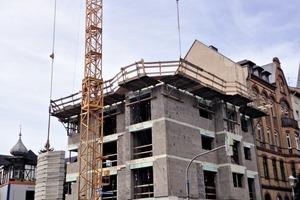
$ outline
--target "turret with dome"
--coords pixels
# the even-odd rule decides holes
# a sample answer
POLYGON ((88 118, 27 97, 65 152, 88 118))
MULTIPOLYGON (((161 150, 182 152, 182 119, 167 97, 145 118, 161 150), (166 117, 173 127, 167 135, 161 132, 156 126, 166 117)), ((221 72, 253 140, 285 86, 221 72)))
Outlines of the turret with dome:
POLYGON ((20 127, 19 139, 15 145, 14 145, 10 151, 11 155, 16 156, 25 156, 28 152, 27 148, 26 148, 21 139, 22 134, 21 133, 21 129, 20 127))
POLYGON ((32 151, 27 149, 25 145, 23 144, 22 139, 21 127, 20 126, 19 138, 15 145, 12 147, 10 151, 11 155, 0 155, 0 167, 1 171, 0 176, 0 185, 7 184, 7 183, 12 184, 15 182, 30 182, 35 183, 35 171, 37 163, 37 155, 33 152, 32 151))

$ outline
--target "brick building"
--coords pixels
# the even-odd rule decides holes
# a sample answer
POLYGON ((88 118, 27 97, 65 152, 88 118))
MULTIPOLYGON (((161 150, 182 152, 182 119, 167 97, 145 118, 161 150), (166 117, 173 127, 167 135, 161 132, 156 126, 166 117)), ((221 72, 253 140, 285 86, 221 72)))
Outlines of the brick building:
POLYGON ((254 63, 248 60, 241 61, 239 64, 245 67, 247 66, 250 74, 249 81, 249 87, 251 88, 253 103, 255 107, 261 108, 268 112, 268 116, 262 117, 254 120, 255 136, 258 157, 257 158, 259 165, 260 180, 262 187, 262 195, 264 200, 287 200, 291 199, 291 187, 288 178, 291 175, 297 178, 297 173, 299 169, 299 127, 297 122, 294 118, 293 110, 290 93, 279 59, 275 56, 272 63, 262 66, 258 66, 254 63))

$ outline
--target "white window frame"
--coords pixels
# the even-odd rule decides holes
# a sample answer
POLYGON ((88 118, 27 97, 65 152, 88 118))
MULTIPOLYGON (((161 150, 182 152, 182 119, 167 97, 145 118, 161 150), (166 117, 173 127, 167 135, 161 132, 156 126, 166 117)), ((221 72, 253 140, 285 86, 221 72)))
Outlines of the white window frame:
POLYGON ((290 138, 290 134, 288 133, 286 133, 286 136, 288 149, 292 149, 291 139, 290 138))
POLYGON ((297 150, 300 150, 300 143, 299 136, 297 135, 295 135, 295 141, 297 150))
POLYGON ((274 131, 274 136, 275 144, 278 148, 279 146, 278 134, 277 131, 274 131))
POLYGON ((268 141, 271 146, 273 144, 270 132, 270 130, 271 129, 267 128, 267 131, 268 141))
POLYGON ((258 140, 262 142, 263 140, 263 138, 261 126, 259 123, 257 126, 258 138, 258 140))

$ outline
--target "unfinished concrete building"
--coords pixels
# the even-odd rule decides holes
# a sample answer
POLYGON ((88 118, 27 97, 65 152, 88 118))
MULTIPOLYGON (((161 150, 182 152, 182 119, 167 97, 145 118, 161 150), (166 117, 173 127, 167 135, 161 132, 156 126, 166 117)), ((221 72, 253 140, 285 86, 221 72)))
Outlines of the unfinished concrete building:
MULTIPOLYGON (((104 154, 107 158, 103 168, 110 171, 110 184, 102 188, 103 194, 103 199, 181 199, 186 198, 186 180, 185 173, 188 164, 194 156, 224 145, 226 138, 233 138, 233 156, 227 156, 224 148, 215 151, 200 157, 194 161, 189 171, 190 191, 190 199, 261 199, 261 195, 256 158, 255 143, 252 133, 252 119, 265 115, 260 110, 248 105, 251 101, 249 88, 247 86, 248 68, 244 68, 222 55, 215 48, 206 46, 198 41, 195 41, 184 59, 178 61, 158 62, 147 62, 141 61, 125 67, 112 79, 105 82, 104 139, 104 154)), ((78 163, 76 157, 79 145, 80 107, 80 93, 52 101, 52 115, 58 118, 65 126, 68 136, 68 150, 70 154, 70 158, 67 164, 66 183, 68 187, 66 199, 77 199, 78 163)))

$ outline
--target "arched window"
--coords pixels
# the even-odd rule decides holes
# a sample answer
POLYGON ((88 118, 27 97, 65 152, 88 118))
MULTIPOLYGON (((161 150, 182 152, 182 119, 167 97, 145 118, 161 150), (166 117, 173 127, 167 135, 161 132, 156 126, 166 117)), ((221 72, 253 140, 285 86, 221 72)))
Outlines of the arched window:
POLYGON ((272 159, 272 166, 274 175, 274 179, 277 180, 278 180, 278 174, 277 167, 277 163, 276 159, 272 159))
POLYGON ((265 200, 271 200, 271 197, 269 193, 265 194, 265 200))
POLYGON ((285 172, 284 163, 281 159, 280 164, 280 168, 282 181, 286 181, 286 177, 285 172))
POLYGON ((291 163, 291 171, 293 176, 296 177, 297 177, 296 172, 295 163, 293 160, 291 163))
POLYGON ((263 140, 262 132, 261 125, 259 124, 257 124, 257 137, 260 142, 264 141, 263 140))
POLYGON ((266 179, 269 179, 269 175, 268 164, 268 160, 266 156, 264 156, 263 159, 263 163, 264 175, 266 179))
POLYGON ((282 198, 280 194, 277 196, 277 200, 282 200, 282 198))
POLYGON ((271 129, 267 128, 267 133, 268 141, 269 145, 272 145, 273 144, 272 139, 271 132, 270 134, 270 130, 271 129))
POLYGON ((289 197, 286 195, 284 199, 285 200, 289 200, 289 197))
POLYGON ((274 138, 275 146, 280 147, 279 140, 278 136, 279 138, 277 131, 274 131, 274 138))
POLYGON ((265 106, 266 104, 267 106, 267 94, 264 90, 262 93, 262 98, 261 105, 265 106))
POLYGON ((280 105, 281 103, 281 116, 284 117, 289 117, 290 116, 289 112, 289 108, 288 104, 284 101, 281 101, 280 105))
POLYGON ((284 82, 281 76, 280 78, 279 76, 278 80, 279 88, 281 93, 285 93, 284 86, 284 82))

